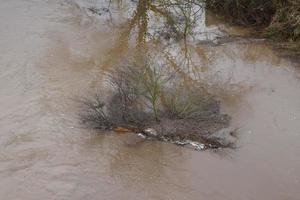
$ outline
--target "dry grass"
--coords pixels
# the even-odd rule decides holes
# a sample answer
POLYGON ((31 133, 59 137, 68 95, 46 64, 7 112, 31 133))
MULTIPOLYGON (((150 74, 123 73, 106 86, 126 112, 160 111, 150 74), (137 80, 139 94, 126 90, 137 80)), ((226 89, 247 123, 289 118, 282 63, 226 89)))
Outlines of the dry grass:
POLYGON ((300 39, 300 1, 296 0, 289 0, 282 2, 278 1, 277 6, 276 13, 274 16, 269 28, 267 30, 267 35, 273 38, 283 39, 293 41, 299 41, 300 39))
POLYGON ((282 41, 286 41, 295 43, 291 46, 296 46, 300 50, 300 0, 206 0, 208 7, 212 9, 220 12, 227 16, 230 16, 232 21, 239 24, 246 25, 253 25, 258 27, 263 28, 265 36, 274 39, 282 41), (298 42, 298 46, 294 44, 298 42))
POLYGON ((211 9, 217 10, 226 15, 232 17, 231 19, 236 23, 238 23, 244 25, 253 25, 258 26, 267 25, 272 21, 272 17, 274 14, 276 10, 272 0, 206 0, 207 6, 211 9))

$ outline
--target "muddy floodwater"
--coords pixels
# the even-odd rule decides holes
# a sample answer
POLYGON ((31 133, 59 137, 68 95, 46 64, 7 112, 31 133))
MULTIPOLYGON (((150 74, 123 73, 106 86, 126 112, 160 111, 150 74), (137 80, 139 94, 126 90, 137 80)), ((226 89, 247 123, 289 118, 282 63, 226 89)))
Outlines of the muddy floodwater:
MULTIPOLYGON (((162 31, 164 27, 154 26, 161 20, 153 15, 139 19, 143 22, 148 19, 149 32, 141 22, 130 32, 125 25, 133 26, 135 9, 137 3, 133 1, 74 0, 0 0, 0 200, 36 200, 47 199, 64 200, 101 199, 197 200, 201 199, 212 200, 300 200, 300 69, 297 62, 293 62, 283 57, 265 42, 257 39, 224 36, 225 34, 244 35, 248 30, 228 26, 223 22, 203 13, 198 20, 188 41, 183 44, 183 53, 175 40, 165 45, 159 42, 166 56, 179 66, 192 65, 192 70, 200 72, 200 76, 210 84, 214 91, 222 100, 222 109, 232 116, 231 126, 239 128, 238 148, 234 150, 224 149, 216 152, 206 151, 200 152, 170 144, 152 141, 142 141, 132 134, 116 135, 82 128, 78 121, 79 106, 75 100, 99 89, 103 83, 101 74, 119 60, 122 56, 134 53, 136 48, 145 49, 145 43, 153 44, 158 32, 167 42, 173 36, 162 31), (143 48, 134 45, 138 40, 143 41, 143 48), (226 37, 217 42, 215 38, 226 37)), ((153 46, 148 45, 149 51, 157 52, 153 46)))

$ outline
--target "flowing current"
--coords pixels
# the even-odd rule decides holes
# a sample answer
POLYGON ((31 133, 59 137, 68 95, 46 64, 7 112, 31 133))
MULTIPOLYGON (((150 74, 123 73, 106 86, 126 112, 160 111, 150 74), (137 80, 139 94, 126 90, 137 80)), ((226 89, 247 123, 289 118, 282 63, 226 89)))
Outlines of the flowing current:
MULTIPOLYGON (((102 133, 82 128, 78 121, 79 106, 75 100, 102 86, 101 73, 122 54, 131 48, 124 47, 128 37, 122 37, 122 25, 135 5, 133 1, 123 6, 121 1, 111 1, 114 7, 113 11, 109 12, 104 8, 110 1, 76 0, 0 0, 0 200, 37 200, 46 199, 65 200, 102 199, 197 200, 201 199, 214 200, 260 199, 269 200, 297 200, 300 196, 300 71, 296 64, 281 56, 263 41, 233 38, 218 44, 209 41, 224 34, 221 30, 226 30, 234 34, 243 34, 244 30, 229 26, 208 15, 199 19, 193 39, 199 41, 189 45, 203 61, 196 62, 202 75, 210 81, 223 101, 223 109, 233 117, 232 126, 239 128, 238 149, 200 152, 166 143, 150 141, 142 141, 134 135, 128 134, 122 135, 102 133), (204 30, 205 34, 196 34, 197 30, 204 30)), ((169 55, 178 55, 174 46, 170 47, 169 55)))

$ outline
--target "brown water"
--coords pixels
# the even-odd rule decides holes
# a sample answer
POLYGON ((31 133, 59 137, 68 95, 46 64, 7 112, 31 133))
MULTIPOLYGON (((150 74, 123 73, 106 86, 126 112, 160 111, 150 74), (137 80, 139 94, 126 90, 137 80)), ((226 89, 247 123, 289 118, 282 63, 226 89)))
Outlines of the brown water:
MULTIPOLYGON (((80 7, 89 4, 100 6, 105 1, 81 1, 76 4, 72 1, 12 0, 1 0, 0 5, 0 170, 0 200, 37 199, 73 200, 90 199, 181 199, 195 200, 202 199, 213 200, 238 199, 291 200, 300 198, 300 71, 294 64, 278 56, 263 41, 239 40, 224 43, 217 46, 198 43, 192 46, 206 60, 200 68, 204 77, 213 85, 224 100, 224 109, 233 116, 232 126, 241 128, 237 150, 225 150, 218 152, 199 152, 160 142, 144 142, 132 135, 98 134, 94 131, 80 128, 77 118, 78 105, 74 99, 98 88, 101 83, 101 70, 116 59, 115 55, 120 55, 128 50, 119 38, 120 29, 115 28, 106 20, 107 15, 100 19, 80 7), (112 44, 117 44, 118 49, 111 50, 112 44)), ((205 30, 216 32, 218 26, 226 29, 225 25, 207 19, 205 30)), ((114 15, 121 15, 124 11, 115 11, 114 15)), ((120 23, 125 20, 120 17, 115 23, 120 23)))

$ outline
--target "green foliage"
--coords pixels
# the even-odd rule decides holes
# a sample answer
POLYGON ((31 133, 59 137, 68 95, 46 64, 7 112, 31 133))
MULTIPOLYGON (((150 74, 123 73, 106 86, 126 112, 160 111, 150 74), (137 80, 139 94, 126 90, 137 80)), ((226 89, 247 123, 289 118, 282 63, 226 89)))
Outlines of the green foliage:
POLYGON ((158 104, 159 98, 161 94, 162 88, 166 82, 166 79, 164 79, 159 69, 155 68, 151 68, 150 66, 146 64, 139 72, 136 77, 133 77, 136 81, 135 85, 138 86, 137 90, 139 90, 141 95, 149 102, 150 102, 151 108, 154 114, 155 119, 159 122, 158 104))

